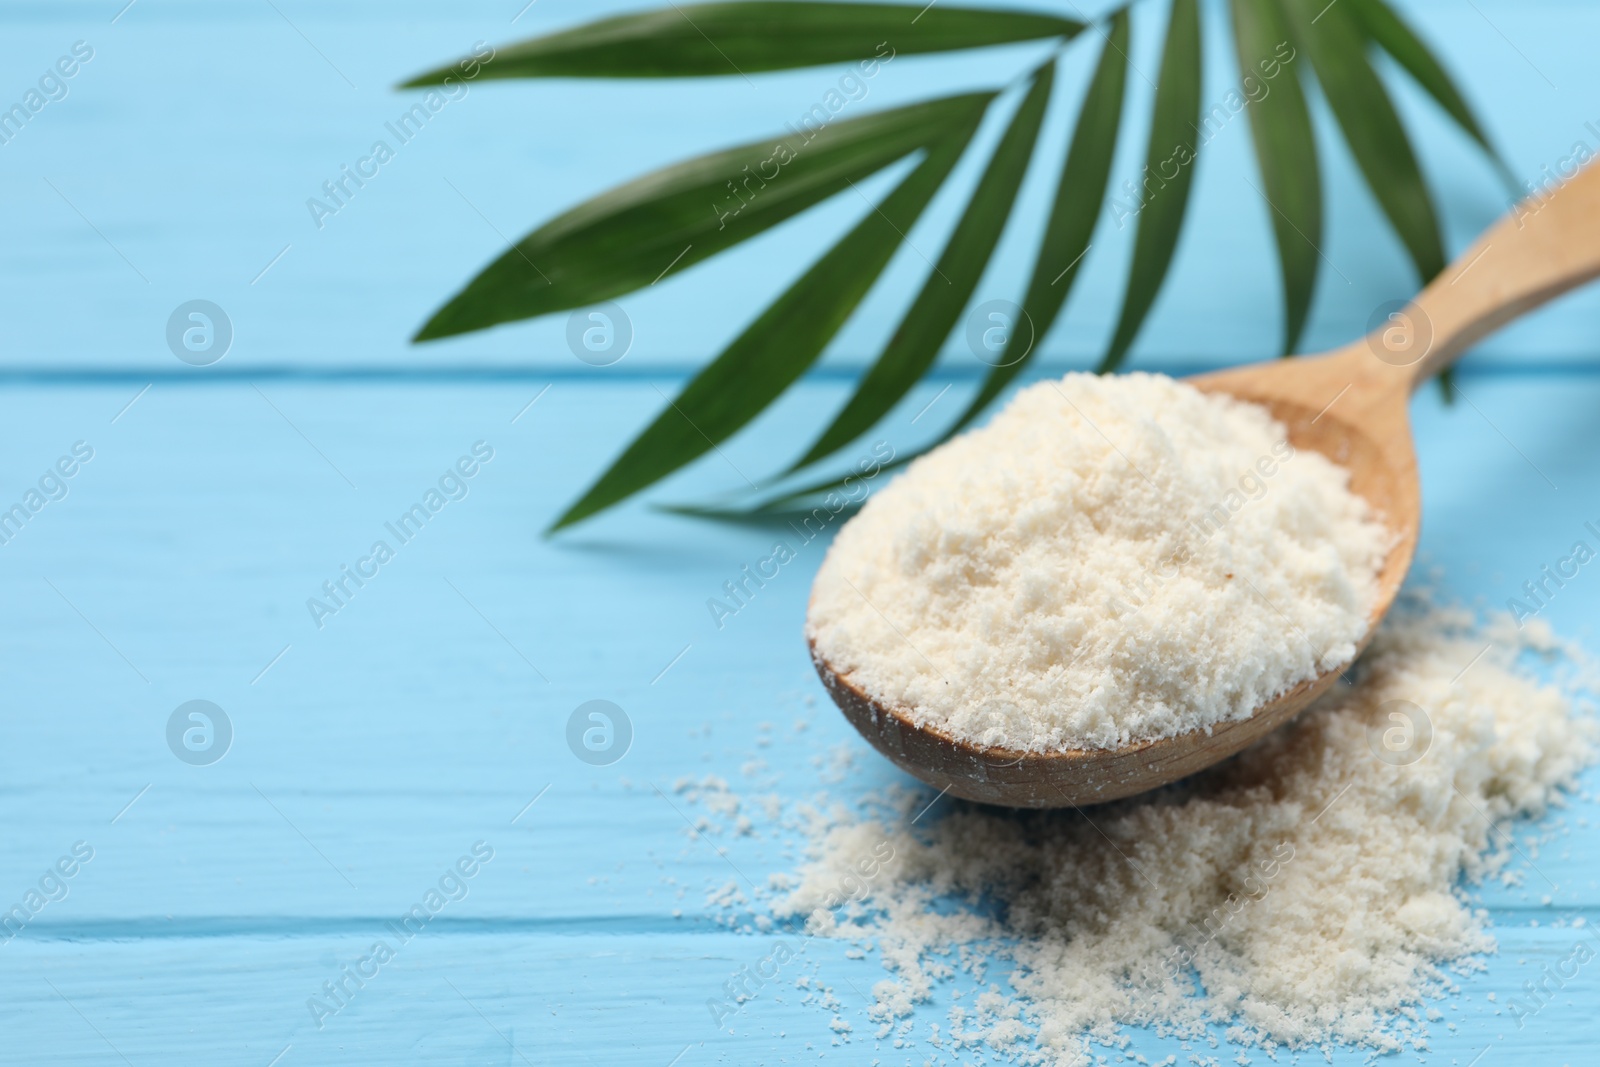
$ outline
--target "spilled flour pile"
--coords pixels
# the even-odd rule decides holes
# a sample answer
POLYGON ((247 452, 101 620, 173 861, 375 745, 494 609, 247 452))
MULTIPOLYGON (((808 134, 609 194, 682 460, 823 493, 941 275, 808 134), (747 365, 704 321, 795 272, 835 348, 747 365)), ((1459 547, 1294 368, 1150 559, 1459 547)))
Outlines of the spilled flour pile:
POLYGON ((1117 1043, 1123 1022, 1190 1039, 1214 1023, 1236 1043, 1296 1047, 1344 1044, 1383 1050, 1426 1046, 1428 1002, 1451 990, 1451 973, 1474 969, 1476 955, 1493 950, 1486 914, 1472 909, 1460 884, 1507 873, 1510 839, 1489 822, 1540 814, 1594 757, 1594 723, 1559 689, 1518 674, 1515 660, 1524 653, 1555 653, 1548 631, 1504 625, 1479 633, 1466 614, 1416 605, 1388 621, 1353 672, 1355 683, 1328 694, 1290 726, 1213 771, 1142 799, 1076 812, 1024 813, 962 805, 909 825, 928 797, 907 798, 903 810, 817 828, 810 863, 790 880, 776 915, 805 919, 809 932, 875 946, 891 975, 872 990, 882 1039, 957 968, 991 967, 990 980, 1009 980, 952 1011, 948 1038, 959 1049, 986 1045, 1027 1063, 1087 1063, 1095 1042, 1117 1043))
POLYGON ((872 498, 840 533, 816 579, 807 630, 818 654, 871 695, 965 740, 1019 749, 1110 748, 1241 718, 1301 681, 1349 662, 1364 634, 1391 536, 1348 485, 1348 473, 1318 454, 1293 449, 1267 410, 1156 375, 1068 375, 1021 391, 992 422, 929 453, 872 498))

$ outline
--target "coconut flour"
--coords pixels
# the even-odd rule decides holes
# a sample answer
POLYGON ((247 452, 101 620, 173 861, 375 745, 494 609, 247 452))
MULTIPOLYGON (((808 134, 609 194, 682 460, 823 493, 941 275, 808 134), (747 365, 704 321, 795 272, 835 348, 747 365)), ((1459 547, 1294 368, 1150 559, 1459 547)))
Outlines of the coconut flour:
MULTIPOLYGON (((900 1043, 915 1006, 964 969, 979 977, 978 995, 956 1000, 940 1042, 953 1054, 983 1046, 1026 1063, 1089 1063, 1095 1041, 1119 1044, 1125 1023, 1215 1044, 1211 1025, 1239 1044, 1300 1048, 1344 1044, 1383 1050, 1426 1047, 1428 1022, 1443 1018, 1434 1003, 1495 944, 1461 886, 1492 875, 1514 882, 1525 866, 1502 821, 1543 811, 1594 757, 1594 724, 1562 690, 1518 673, 1518 656, 1553 650, 1540 625, 1475 632, 1469 616, 1422 606, 1392 615, 1352 674, 1290 726, 1208 773, 1139 799, 1077 812, 1012 812, 958 803, 917 821, 929 798, 921 793, 879 816, 836 819, 812 832, 811 862, 792 878, 775 915, 804 918, 809 931, 876 949, 890 975, 871 989, 877 1041, 900 1043)), ((1151 426, 1130 457, 1140 463, 1168 437, 1151 426)))
POLYGON ((1033 751, 1118 746, 1239 719, 1298 683, 1350 662, 1365 631, 1391 535, 1348 485, 1348 473, 1319 454, 1291 448, 1284 427, 1258 406, 1205 393, 1161 375, 1071 375, 1022 390, 992 422, 929 453, 872 498, 838 536, 816 580, 807 628, 818 654, 875 698, 969 742, 1033 751))

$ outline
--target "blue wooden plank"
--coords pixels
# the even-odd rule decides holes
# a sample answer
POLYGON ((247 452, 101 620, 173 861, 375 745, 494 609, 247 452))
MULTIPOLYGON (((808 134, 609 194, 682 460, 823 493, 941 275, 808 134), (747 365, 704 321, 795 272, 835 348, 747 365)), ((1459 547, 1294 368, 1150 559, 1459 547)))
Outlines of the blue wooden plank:
MULTIPOLYGON (((544 934, 415 938, 361 988, 347 982, 348 1005, 315 1025, 306 1003, 366 952, 381 932, 354 930, 287 941, 230 936, 145 943, 28 944, 0 978, 7 1005, 32 1023, 0 1052, 0 1062, 88 1064, 157 1062, 265 1065, 281 1053, 280 1064, 374 1063, 571 1064, 626 1062, 661 1064, 849 1062, 899 1064, 974 1062, 932 1045, 925 1022, 907 1047, 897 1049, 861 1017, 868 985, 881 974, 873 962, 848 958, 843 943, 812 941, 780 987, 768 987, 719 1030, 702 1004, 740 967, 759 959, 771 941, 725 933, 613 934, 580 939, 544 934), (853 1031, 842 1037, 830 1028, 832 1014, 804 1003, 792 980, 812 977, 832 991, 853 1031), (49 1029, 49 1043, 29 1041, 30 1031, 49 1029)), ((1579 971, 1521 1030, 1500 1006, 1545 964, 1568 958, 1582 931, 1520 926, 1500 930, 1506 973, 1499 984, 1472 976, 1460 1005, 1438 1023, 1432 1052, 1424 1057, 1404 1053, 1398 1060, 1467 1064, 1488 1048, 1480 1062, 1581 1065, 1600 1028, 1588 1007, 1600 991, 1600 974, 1592 965, 1579 971)), ((1134 1033, 1129 1052, 1159 1063, 1170 1054, 1185 1063, 1191 1051, 1236 1063, 1234 1050, 1134 1033)), ((1364 1056, 1335 1051, 1329 1061, 1342 1067, 1368 1061, 1364 1056)), ((1249 1062, 1273 1062, 1257 1050, 1249 1062)))
MULTIPOLYGON (((478 362, 571 365, 563 315, 415 350, 404 341, 424 317, 514 235, 602 188, 698 151, 779 131, 836 83, 836 70, 652 84, 482 82, 442 109, 379 173, 318 229, 306 202, 366 153, 417 96, 392 91, 394 82, 484 40, 495 44, 636 4, 532 5, 513 26, 502 4, 395 3, 377 20, 362 5, 138 3, 113 24, 97 2, 25 7, 0 43, 13 97, 80 39, 96 50, 61 101, 50 104, 0 151, 0 193, 11 208, 0 268, 5 273, 4 364, 176 367, 162 340, 167 316, 180 302, 202 295, 226 308, 238 332, 229 364, 478 362)), ((1593 7, 1484 1, 1462 18, 1453 4, 1416 3, 1413 18, 1451 61, 1524 180, 1539 182, 1580 144, 1597 151, 1596 72, 1584 46, 1600 29, 1593 7)), ((1278 286, 1265 208, 1246 181, 1255 181, 1244 117, 1235 116, 1207 146, 1197 182, 1194 228, 1140 350, 1139 364, 1269 355, 1278 333, 1278 286)), ((865 207, 849 193, 738 251, 623 301, 637 328, 631 362, 696 363, 728 339, 865 207)), ((1415 281, 1329 128, 1330 216, 1324 273, 1307 346, 1331 346, 1362 332, 1379 303, 1411 292, 1415 281)), ((1489 169, 1418 93, 1401 83, 1399 96, 1416 127, 1455 250, 1506 206, 1489 169)), ((1065 323, 1045 351, 1080 366, 1098 352, 1110 327, 1132 227, 1118 227, 1108 210, 1065 323)), ((969 57, 906 58, 884 69, 858 107, 875 107, 1007 80, 1039 50, 1022 45, 969 57)), ((1591 358, 1599 297, 1589 293, 1488 343, 1479 359, 1591 358)), ((928 263, 908 249, 835 346, 832 359, 858 367, 881 342, 928 263)), ((1034 227, 1009 234, 977 298, 1016 297, 1028 268, 1034 227)), ((1128 131, 1114 182, 1138 177, 1148 85, 1131 77, 1128 131)), ((936 248, 975 169, 971 165, 912 237, 919 248, 936 248)), ((1141 8, 1134 61, 1151 70, 1158 10, 1141 8)), ((1037 219, 1054 179, 1043 167, 1024 186, 1024 214, 1037 219)), ((1065 106, 1082 91, 1088 64, 1074 57, 1058 91, 1065 106)), ((1234 75, 1223 62, 1211 64, 1207 103, 1223 99, 1234 75)), ((1068 130, 1052 120, 1043 151, 1058 154, 1068 130)), ((954 363, 973 363, 958 337, 945 354, 954 363)))
MULTIPOLYGON (((11 388, 3 397, 8 501, 81 438, 96 454, 0 553, 0 602, 7 604, 0 673, 9 713, 0 760, 0 895, 18 896, 80 839, 96 854, 15 941, 0 948, 0 1000, 9 1010, 4 1062, 103 1062, 110 1056, 78 1011, 132 1059, 260 1065, 292 1043, 290 1064, 352 1058, 441 1063, 499 1055, 484 1017, 552 1062, 637 1056, 648 1062, 778 1062, 866 1052, 864 994, 881 971, 832 943, 807 949, 858 1036, 835 1050, 827 1013, 787 989, 749 1005, 730 1033, 714 1028, 704 1003, 766 936, 726 932, 707 893, 747 875, 756 886, 799 861, 793 832, 771 823, 756 799, 792 804, 827 790, 843 802, 898 777, 854 738, 814 682, 799 633, 819 540, 718 630, 704 601, 769 546, 771 532, 686 522, 633 504, 553 542, 536 531, 606 460, 626 429, 660 400, 651 383, 559 384, 540 398, 533 383, 154 387, 124 411, 135 389, 97 385, 11 388), (304 1001, 479 840, 496 855, 372 993, 318 1031, 304 1001), (494 459, 319 630, 304 604, 479 439, 494 445, 494 459), (631 751, 613 767, 584 765, 565 746, 565 720, 579 703, 600 697, 622 705, 636 729, 631 751), (232 750, 211 767, 180 763, 164 738, 169 713, 191 698, 217 702, 236 727, 232 750), (720 835, 721 858, 685 826, 702 812, 672 790, 680 776, 720 775, 744 798, 755 833, 720 835), (831 782, 837 747, 855 756, 842 781, 831 782), (446 977, 484 1012, 464 1007, 446 977)), ((1587 376, 1526 380, 1469 375, 1453 410, 1426 395, 1416 403, 1425 488, 1424 543, 1452 596, 1498 603, 1593 513, 1600 477, 1583 448, 1600 384, 1587 376)), ((1464 1064, 1493 1041, 1535 1062, 1577 1061, 1593 1034, 1589 984, 1575 984, 1520 1032, 1494 1011, 1571 931, 1551 932, 1555 918, 1600 919, 1600 870, 1586 844, 1598 813, 1583 800, 1535 862, 1555 883, 1477 889, 1507 949, 1471 978, 1434 1047, 1464 1064)), ((846 394, 842 383, 812 383, 719 462, 691 470, 663 491, 687 499, 772 470, 794 426, 846 394)), ((1574 581, 1548 609, 1557 630, 1581 633, 1593 625, 1600 587, 1574 581)), ((917 1048, 872 1050, 887 1063, 937 1055, 924 1039, 943 1008, 919 1014, 917 1048)), ((1181 1049, 1143 1034, 1134 1046, 1157 1059, 1181 1049)))
MULTIPOLYGON (((0 751, 0 902, 17 899, 80 840, 95 854, 0 956, 0 1063, 484 1062, 769 1062, 949 1059, 925 1040, 949 999, 919 1013, 914 1048, 871 1041, 862 995, 882 970, 836 943, 811 943, 802 967, 838 994, 848 1045, 797 988, 769 989, 720 1031, 703 1006, 736 967, 762 955, 769 935, 728 931, 708 892, 795 866, 797 841, 762 808, 899 781, 826 705, 798 638, 820 539, 720 628, 704 602, 769 547, 773 532, 684 522, 633 503, 554 542, 538 534, 696 364, 863 207, 848 199, 627 303, 638 339, 625 364, 593 373, 570 357, 560 317, 416 352, 403 339, 429 309, 514 234, 600 188, 682 155, 776 129, 833 83, 828 70, 658 86, 483 83, 452 104, 320 230, 304 203, 410 102, 388 85, 451 54, 637 5, 510 4, 326 3, 83 2, 7 5, 0 51, 9 101, 81 38, 96 55, 0 155, 9 222, 0 287, 0 502, 9 506, 80 440, 95 454, 0 552, 0 682, 7 730, 0 751), (349 1007, 317 1028, 305 1003, 480 840, 496 857, 349 1007), (222 302, 238 327, 234 350, 209 373, 178 363, 162 337, 172 307, 198 295, 222 302), (626 708, 635 738, 621 763, 591 767, 566 748, 567 717, 592 698, 626 708), (685 825, 700 815, 672 783, 712 773, 733 783, 755 825, 712 850, 685 825), (235 729, 228 756, 209 767, 182 763, 167 745, 169 715, 195 698, 218 703, 235 729), (386 529, 415 503, 482 440, 496 454, 404 544, 386 529), (395 556, 318 626, 306 603, 391 536, 395 556), (461 364, 516 372, 473 379, 447 373, 461 364), (836 750, 855 758, 836 782, 836 750)), ((1417 401, 1425 493, 1423 549, 1449 595, 1496 607, 1600 515, 1600 480, 1587 449, 1600 390, 1593 330, 1599 297, 1587 292, 1486 344, 1455 408, 1417 401)), ((1477 888, 1503 946, 1435 1029, 1434 1054, 1458 1062, 1584 1062, 1596 1039, 1591 969, 1520 1030, 1501 1006, 1579 935, 1554 920, 1600 921, 1600 870, 1588 846, 1597 812, 1580 799, 1537 861, 1555 883, 1477 888)), ((1406 6, 1447 55, 1525 178, 1595 139, 1592 9, 1482 0, 1475 15, 1436 1, 1406 6)), ((1241 122, 1215 141, 1196 188, 1201 210, 1138 363, 1174 367, 1264 353, 1276 335, 1276 279, 1241 122)), ((652 495, 680 501, 766 482, 823 411, 834 408, 924 268, 908 251, 815 376, 751 431, 652 495)), ((1344 157, 1335 151, 1328 260, 1311 340, 1332 345, 1361 331, 1374 304, 1409 289, 1402 263, 1344 157)), ((1457 248, 1504 205, 1483 165, 1413 92, 1404 90, 1457 248)), ((1027 47, 893 65, 872 87, 868 107, 991 82, 1032 55, 1027 47)), ((1047 355, 1057 367, 1087 360, 1109 325, 1123 249, 1108 217, 1093 270, 1047 355)), ((939 385, 918 389, 880 434, 903 451, 929 430, 910 421, 949 381, 953 406, 980 370, 956 344, 939 385)), ((1587 577, 1563 589, 1544 616, 1592 644, 1600 588, 1587 577)), ((1032 249, 1010 234, 983 297, 1017 289, 1032 249)), ((935 246, 953 204, 943 200, 914 241, 935 246)), ((1188 1050, 1139 1033, 1132 1049, 1156 1060, 1188 1050)), ((1023 195, 1041 208, 1050 176, 1034 175, 1023 195)), ((1137 61, 1155 46, 1142 10, 1137 61)))

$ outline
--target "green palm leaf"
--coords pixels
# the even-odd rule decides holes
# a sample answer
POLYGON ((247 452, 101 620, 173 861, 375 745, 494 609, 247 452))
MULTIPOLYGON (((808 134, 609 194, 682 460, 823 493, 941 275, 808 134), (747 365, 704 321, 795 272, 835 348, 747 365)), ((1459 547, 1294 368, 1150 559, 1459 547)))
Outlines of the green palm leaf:
POLYGON ((949 97, 833 123, 806 138, 791 133, 780 140, 764 140, 717 152, 649 174, 578 205, 527 236, 483 270, 424 325, 414 340, 430 340, 603 301, 649 285, 668 269, 681 270, 756 235, 966 125, 987 105, 993 94, 981 93, 949 97))
POLYGON ((1493 145, 1457 86, 1444 67, 1415 33, 1384 0, 1349 0, 1352 15, 1363 32, 1393 58, 1435 101, 1461 128, 1479 144, 1512 188, 1517 189, 1517 182, 1509 167, 1493 145))
POLYGON ((1142 189, 1142 206, 1138 213, 1132 263, 1122 309, 1111 343, 1097 370, 1102 373, 1116 369, 1125 357, 1144 322, 1167 275, 1181 230, 1191 190, 1198 148, 1195 135, 1201 104, 1202 55, 1197 0, 1174 0, 1159 74, 1142 189))
POLYGON ((1346 5, 1334 4, 1319 11, 1320 0, 1285 0, 1301 46, 1309 53, 1326 98, 1366 182, 1403 243, 1424 284, 1444 269, 1445 259, 1436 214, 1409 139, 1388 94, 1366 55, 1362 33, 1346 5))
POLYGON ((739 507, 722 507, 711 505, 659 505, 657 510, 686 516, 737 520, 789 515, 797 512, 806 513, 805 503, 838 490, 851 491, 851 481, 859 484, 876 480, 911 463, 933 447, 929 447, 879 464, 869 478, 857 469, 845 474, 828 476, 795 488, 784 489, 757 503, 739 507))
MULTIPOLYGON (((771 1, 686 4, 612 17, 509 46, 418 77, 411 86, 486 78, 723 76, 837 63, 853 64, 797 131, 709 154, 653 172, 572 208, 521 239, 435 312, 413 340, 440 338, 613 299, 732 248, 901 161, 915 160, 893 190, 702 370, 556 523, 556 529, 601 511, 705 454, 749 423, 810 367, 869 292, 962 156, 996 91, 953 96, 839 121, 852 74, 866 80, 899 55, 945 52, 1034 40, 1055 40, 1057 50, 1039 67, 933 269, 856 391, 789 473, 828 457, 884 418, 927 374, 981 280, 1011 219, 1040 132, 1059 55, 1086 24, 1036 11, 984 10, 929 4, 771 1)), ((1383 0, 1229 0, 1240 71, 1273 83, 1247 104, 1262 196, 1269 206, 1284 292, 1283 352, 1293 349, 1304 330, 1320 270, 1324 207, 1318 153, 1302 75, 1316 80, 1367 184, 1425 282, 1443 268, 1441 229, 1418 160, 1373 59, 1381 48, 1510 176, 1446 68, 1383 0), (1285 79, 1278 45, 1289 38, 1307 57, 1285 79)), ((1104 43, 1076 122, 1023 298, 1026 320, 940 443, 963 428, 1015 381, 1060 317, 1106 200, 1123 107, 1132 0, 1096 19, 1104 43)), ((1212 120, 1201 115, 1202 38, 1199 0, 1171 0, 1121 308, 1099 370, 1114 370, 1126 359, 1166 282, 1186 218, 1197 154, 1212 120)), ((753 506, 676 509, 686 514, 771 517, 852 482, 854 473, 766 493, 753 506)), ((919 451, 881 465, 885 472, 914 461, 919 451)))
POLYGON ((1032 86, 1015 113, 937 263, 886 346, 843 409, 800 460, 789 469, 796 470, 829 455, 861 434, 893 408, 928 370, 966 306, 999 241, 1034 149, 1055 78, 1053 61, 1034 73, 1032 86))
POLYGON ((1018 333, 1012 330, 996 365, 989 370, 979 392, 943 436, 945 440, 970 423, 1025 367, 1043 343, 1058 316, 1077 277, 1078 267, 1088 250, 1107 189, 1120 126, 1130 42, 1130 20, 1127 8, 1114 13, 1099 61, 1082 103, 1022 307, 1031 328, 1031 348, 1014 358, 1008 348, 1018 333))
POLYGON ((929 148, 924 158, 898 186, 685 387, 609 468, 550 528, 552 532, 619 502, 704 454, 748 423, 811 366, 866 293, 961 156, 982 114, 981 108, 967 107, 956 113, 962 118, 929 148))
POLYGON ((477 66, 477 79, 545 77, 638 78, 736 75, 837 63, 876 64, 902 54, 932 53, 1056 37, 1071 37, 1084 27, 1081 22, 1035 12, 912 5, 799 2, 733 2, 675 5, 670 9, 615 16, 499 49, 488 62, 472 59, 418 75, 402 87, 418 87, 462 80, 465 63, 477 66))
POLYGON ((1283 69, 1288 61, 1278 52, 1292 37, 1276 0, 1233 0, 1232 6, 1238 64, 1242 74, 1259 78, 1272 69, 1279 73, 1266 81, 1271 90, 1248 108, 1256 156, 1279 255, 1285 303, 1282 355, 1292 354, 1306 323, 1319 269, 1323 219, 1321 186, 1315 137, 1305 95, 1295 71, 1283 69))

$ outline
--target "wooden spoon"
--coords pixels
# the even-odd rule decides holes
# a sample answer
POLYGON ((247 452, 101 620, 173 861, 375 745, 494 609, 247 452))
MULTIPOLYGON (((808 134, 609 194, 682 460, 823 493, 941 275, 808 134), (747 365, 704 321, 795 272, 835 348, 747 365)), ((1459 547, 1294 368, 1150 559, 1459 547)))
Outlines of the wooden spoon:
MULTIPOLYGON (((1485 335, 1569 289, 1600 276, 1600 163, 1585 169, 1557 190, 1525 200, 1486 233, 1422 292, 1361 341, 1319 356, 1269 361, 1187 379, 1202 391, 1228 394, 1263 405, 1286 426, 1293 446, 1313 449, 1351 470, 1351 488, 1370 502, 1397 537, 1379 578, 1379 592, 1360 651, 1390 607, 1410 566, 1419 532, 1420 488, 1406 405, 1411 392, 1485 335)), ((812 658, 827 690, 856 729, 899 767, 935 787, 974 801, 1041 809, 1089 804, 1131 796, 1197 772, 1241 750, 1291 718, 1334 684, 1338 670, 1300 683, 1258 709, 1252 717, 1169 738, 1117 748, 1034 753, 971 744, 932 726, 915 726, 906 710, 880 703, 823 659, 812 645, 812 658)))

